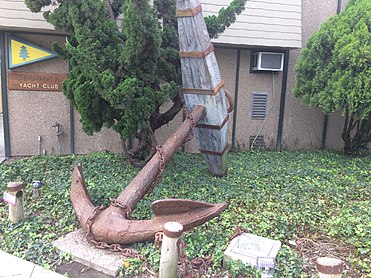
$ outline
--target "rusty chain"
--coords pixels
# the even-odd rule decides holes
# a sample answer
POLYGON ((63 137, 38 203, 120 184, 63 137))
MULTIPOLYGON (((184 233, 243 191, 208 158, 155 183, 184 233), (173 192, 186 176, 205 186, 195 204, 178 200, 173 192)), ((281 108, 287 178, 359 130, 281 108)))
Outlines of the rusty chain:
POLYGON ((233 234, 228 238, 228 242, 232 241, 235 238, 240 235, 244 233, 249 233, 250 231, 240 226, 237 226, 235 229, 233 234))
MULTIPOLYGON (((120 252, 126 257, 132 258, 136 258, 144 261, 144 257, 140 254, 135 253, 129 248, 124 248, 119 244, 109 244, 105 242, 101 241, 97 241, 94 236, 91 229, 94 221, 95 217, 106 208, 103 204, 94 208, 92 215, 88 218, 86 222, 87 230, 87 239, 89 243, 93 244, 99 249, 106 249, 115 252, 120 252)), ((130 215, 130 211, 132 210, 126 206, 121 204, 121 203, 114 199, 110 199, 112 205, 119 207, 128 211, 126 213, 130 215)))
POLYGON ((94 218, 102 211, 106 208, 104 205, 99 206, 95 207, 93 211, 91 216, 87 219, 86 223, 87 229, 87 238, 88 242, 90 242, 95 243, 92 241, 95 241, 94 237, 92 233, 91 228, 93 224, 94 218))
POLYGON ((196 269, 197 270, 201 273, 206 273, 209 266, 210 266, 212 262, 212 258, 211 256, 207 256, 203 258, 196 258, 191 261, 191 265, 192 269, 196 269))
POLYGON ((157 146, 156 147, 156 151, 158 155, 159 161, 159 167, 157 175, 154 181, 147 191, 147 193, 148 193, 152 192, 155 186, 160 180, 162 176, 163 172, 165 168, 165 161, 163 153, 162 147, 163 146, 159 145, 157 146))
POLYGON ((163 232, 157 232, 155 235, 154 248, 156 249, 160 249, 163 239, 163 232))
POLYGON ((188 266, 189 266, 188 262, 188 258, 186 254, 185 253, 185 249, 187 246, 183 239, 179 239, 177 243, 177 245, 179 253, 179 259, 182 269, 182 277, 191 277, 191 275, 188 270, 188 266))
POLYGON ((124 212, 125 218, 127 219, 131 219, 131 215, 130 217, 132 211, 127 205, 123 204, 116 199, 114 198, 109 198, 110 201, 112 206, 118 207, 122 209, 124 212))
MULTIPOLYGON (((184 278, 188 278, 195 277, 191 275, 193 271, 197 271, 201 274, 206 273, 208 268, 211 264, 212 262, 212 258, 211 256, 207 256, 203 258, 196 258, 190 261, 185 253, 185 250, 187 246, 183 239, 179 239, 177 242, 178 251, 179 255, 179 261, 181 265, 182 273, 182 277, 184 278)), ((163 232, 159 232, 155 234, 155 238, 154 245, 155 249, 160 249, 163 239, 163 232)))
POLYGON ((187 107, 184 104, 183 109, 184 113, 187 119, 189 119, 191 123, 191 129, 190 133, 186 139, 185 142, 188 142, 192 140, 194 136, 195 122, 193 117, 187 107))

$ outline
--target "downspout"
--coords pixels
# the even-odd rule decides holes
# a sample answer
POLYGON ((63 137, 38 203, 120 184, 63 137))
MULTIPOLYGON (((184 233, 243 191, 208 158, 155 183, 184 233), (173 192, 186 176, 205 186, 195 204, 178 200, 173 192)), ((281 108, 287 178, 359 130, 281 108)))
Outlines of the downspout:
POLYGON ((277 137, 276 150, 281 151, 282 151, 282 144, 283 124, 284 119, 285 103, 286 96, 287 82, 288 75, 289 55, 290 51, 285 49, 284 56, 283 74, 282 78, 281 93, 280 106, 279 113, 278 128, 277 137))
MULTIPOLYGON (((322 136, 321 149, 325 149, 326 145, 327 136, 328 124, 329 118, 329 114, 325 114, 324 118, 323 129, 322 136)), ((338 0, 337 7, 337 15, 341 12, 342 0, 338 0)))
POLYGON ((0 32, 0 45, 1 67, 1 82, 2 98, 3 112, 4 132, 5 154, 6 157, 10 157, 10 142, 9 121, 8 101, 7 84, 6 68, 6 64, 5 53, 6 55, 5 46, 5 40, 6 38, 4 32, 0 32))
POLYGON ((235 89, 234 108, 233 114, 233 118, 232 137, 232 145, 231 149, 234 150, 236 149, 236 130, 237 116, 238 98, 239 86, 240 68, 241 48, 237 49, 237 59, 236 70, 235 89))
POLYGON ((74 120, 74 109, 72 104, 70 104, 70 150, 71 154, 75 154, 75 137, 74 120))
MULTIPOLYGON (((70 118, 70 152, 71 154, 75 154, 75 137, 74 120, 75 120, 74 113, 74 108, 71 102, 70 104, 70 112, 69 110, 70 118)), ((71 69, 71 67, 69 63, 68 73, 70 73, 71 69)))

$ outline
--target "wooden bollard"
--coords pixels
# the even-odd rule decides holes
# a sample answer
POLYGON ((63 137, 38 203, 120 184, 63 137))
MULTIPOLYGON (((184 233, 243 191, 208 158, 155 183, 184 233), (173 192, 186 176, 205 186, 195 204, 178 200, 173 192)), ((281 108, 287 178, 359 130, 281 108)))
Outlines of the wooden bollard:
POLYGON ((342 260, 333 258, 325 257, 321 257, 316 260, 316 267, 320 278, 341 278, 344 267, 342 260))
POLYGON ((164 226, 164 234, 161 249, 160 269, 159 274, 159 278, 173 278, 177 277, 178 251, 177 243, 183 232, 183 227, 180 223, 174 222, 167 222, 164 226))
POLYGON ((23 196, 23 189, 25 188, 25 184, 21 182, 9 182, 7 185, 7 189, 9 196, 10 194, 9 199, 12 198, 12 200, 8 200, 9 206, 9 218, 13 223, 17 223, 24 218, 23 196), (14 198, 10 197, 13 196, 14 198))

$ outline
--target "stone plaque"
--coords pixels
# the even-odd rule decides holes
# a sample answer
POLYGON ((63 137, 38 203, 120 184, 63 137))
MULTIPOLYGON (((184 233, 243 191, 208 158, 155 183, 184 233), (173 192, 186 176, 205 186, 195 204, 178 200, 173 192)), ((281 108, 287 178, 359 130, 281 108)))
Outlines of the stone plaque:
POLYGON ((67 74, 48 73, 26 72, 20 72, 8 71, 8 89, 11 90, 39 91, 57 91, 62 92, 62 85, 63 81, 67 79, 67 74))
POLYGON ((251 234, 245 233, 233 239, 224 253, 224 260, 240 260, 244 263, 253 266, 257 266, 257 257, 264 258, 273 258, 275 259, 281 247, 281 242, 251 234))

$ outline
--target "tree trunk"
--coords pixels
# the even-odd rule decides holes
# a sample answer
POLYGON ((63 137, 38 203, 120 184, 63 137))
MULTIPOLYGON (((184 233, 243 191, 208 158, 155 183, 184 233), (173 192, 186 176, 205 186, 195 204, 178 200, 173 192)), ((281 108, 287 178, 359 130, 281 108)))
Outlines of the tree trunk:
POLYGON ((354 118, 354 115, 350 115, 346 114, 342 135, 345 144, 344 147, 344 153, 350 155, 358 154, 359 150, 370 140, 371 126, 371 114, 370 112, 368 119, 360 120, 354 118), (358 128, 352 138, 352 132, 356 126, 358 128))
POLYGON ((352 153, 358 153, 360 149, 364 148, 368 141, 371 140, 371 114, 370 112, 368 119, 361 120, 359 123, 359 126, 354 136, 353 137, 351 146, 352 148, 352 153))

